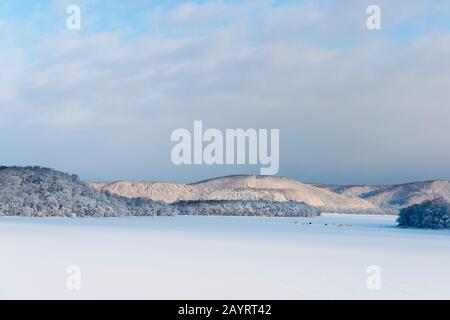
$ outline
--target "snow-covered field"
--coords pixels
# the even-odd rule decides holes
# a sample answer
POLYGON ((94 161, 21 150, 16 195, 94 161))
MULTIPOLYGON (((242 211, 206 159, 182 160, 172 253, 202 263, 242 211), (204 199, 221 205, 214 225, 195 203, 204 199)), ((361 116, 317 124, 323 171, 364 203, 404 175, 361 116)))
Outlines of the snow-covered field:
POLYGON ((450 231, 440 231, 399 229, 395 225, 395 216, 324 215, 317 218, 194 217, 188 216, 152 218, 88 218, 84 219, 0 218, 0 298, 53 298, 72 299, 89 298, 210 299, 251 299, 360 298, 364 299, 397 298, 415 299, 424 298, 450 299, 450 231), (377 290, 368 289, 366 282, 370 275, 366 272, 370 265, 380 266, 381 288, 377 290), (67 266, 79 266, 81 289, 68 290, 67 279, 73 280, 73 275, 66 274, 67 266))

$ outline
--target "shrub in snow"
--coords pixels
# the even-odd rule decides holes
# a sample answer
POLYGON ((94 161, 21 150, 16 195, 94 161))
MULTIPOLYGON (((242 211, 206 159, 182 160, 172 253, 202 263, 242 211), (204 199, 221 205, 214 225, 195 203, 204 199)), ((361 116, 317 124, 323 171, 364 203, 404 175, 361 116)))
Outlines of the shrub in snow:
POLYGON ((421 228, 442 229, 450 229, 450 203, 442 198, 432 200, 426 201, 420 204, 413 205, 409 207, 401 209, 400 214, 397 221, 400 226, 421 228))

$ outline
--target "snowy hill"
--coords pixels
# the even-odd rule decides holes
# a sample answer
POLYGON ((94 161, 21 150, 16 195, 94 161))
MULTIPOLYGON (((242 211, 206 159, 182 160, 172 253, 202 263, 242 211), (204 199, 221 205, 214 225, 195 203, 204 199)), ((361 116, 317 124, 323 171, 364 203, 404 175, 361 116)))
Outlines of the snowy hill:
POLYGON ((76 175, 71 175, 46 168, 36 167, 0 167, 0 216, 27 216, 84 217, 88 216, 97 217, 105 217, 139 215, 161 215, 174 214, 166 205, 151 201, 132 200, 115 196, 111 196, 90 187, 85 183, 80 181, 76 175))
MULTIPOLYGON (((218 215, 267 216, 315 216, 320 214, 320 210, 300 202, 286 202, 282 203, 267 201, 205 201, 175 202, 171 204, 154 201, 148 198, 143 199, 137 195, 132 197, 125 193, 127 197, 98 190, 79 180, 76 175, 71 175, 46 168, 36 167, 0 167, 0 216, 55 217, 108 217, 139 216, 196 215, 218 215)), ((165 184, 155 184, 149 189, 162 190, 158 195, 161 200, 166 200, 174 192, 165 184)), ((190 186, 180 187, 179 193, 190 186)))
POLYGON ((0 167, 0 215, 23 216, 51 216, 80 217, 89 216, 102 217, 125 216, 146 216, 188 214, 207 214, 207 209, 220 215, 258 215, 277 216, 281 215, 290 216, 315 214, 319 212, 361 213, 384 213, 397 214, 403 208, 437 198, 450 199, 450 181, 436 181, 420 182, 389 186, 383 185, 376 186, 368 185, 357 186, 313 185, 282 177, 268 176, 248 176, 244 175, 221 177, 190 184, 121 181, 110 183, 83 183, 78 177, 46 168, 34 167, 0 167))
POLYGON ((401 208, 409 207, 409 206, 438 198, 442 198, 450 202, 450 182, 438 180, 433 181, 417 182, 395 185, 370 185, 348 186, 324 185, 318 185, 318 186, 345 196, 358 196, 363 199, 368 201, 374 205, 378 206, 389 213, 398 213, 401 208))
POLYGON ((282 177, 270 176, 252 176, 239 175, 216 178, 187 185, 181 184, 150 182, 138 182, 122 181, 110 183, 90 183, 92 187, 113 194, 132 198, 136 197, 169 203, 173 203, 181 201, 243 201, 302 202, 325 211, 348 213, 379 213, 383 211, 375 205, 361 198, 341 195, 318 187, 282 177))

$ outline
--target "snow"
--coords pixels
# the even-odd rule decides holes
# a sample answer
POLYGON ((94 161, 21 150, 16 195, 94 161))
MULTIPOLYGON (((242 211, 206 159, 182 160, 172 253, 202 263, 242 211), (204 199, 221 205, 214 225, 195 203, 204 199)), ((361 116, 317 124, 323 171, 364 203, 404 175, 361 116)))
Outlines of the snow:
POLYGON ((165 217, 89 218, 30 218, 0 217, 0 298, 81 299, 281 299, 392 299, 396 298, 415 299, 450 299, 450 231, 417 230, 396 228, 395 216, 372 216, 327 214, 320 217, 308 218, 285 218, 190 216, 165 217), (68 277, 66 270, 69 265, 79 266, 81 271, 81 290, 69 290, 66 284, 68 277), (381 271, 381 289, 369 290, 366 284, 368 277, 367 266, 378 265, 381 271))

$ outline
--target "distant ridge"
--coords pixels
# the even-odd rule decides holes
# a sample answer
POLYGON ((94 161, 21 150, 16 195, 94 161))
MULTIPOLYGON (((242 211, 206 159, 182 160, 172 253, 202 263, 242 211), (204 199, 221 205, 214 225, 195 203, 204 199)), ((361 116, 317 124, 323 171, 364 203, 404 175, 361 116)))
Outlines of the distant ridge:
POLYGON ((236 175, 210 179, 190 184, 120 181, 109 183, 87 183, 80 181, 77 176, 42 167, 10 167, 0 166, 0 215, 25 216, 97 216, 137 216, 174 215, 187 212, 191 213, 206 214, 212 212, 223 215, 263 215, 278 216, 283 214, 308 216, 326 212, 379 214, 383 213, 396 214, 403 208, 439 198, 450 202, 450 181, 436 180, 395 185, 334 185, 308 184, 283 177, 269 176, 236 175))
POLYGON ((361 198, 346 196, 318 187, 283 177, 273 176, 235 175, 231 176, 219 177, 190 184, 184 184, 149 182, 140 182, 122 181, 110 183, 91 183, 91 186, 99 190, 106 191, 113 194, 133 198, 137 197, 169 203, 181 201, 208 201, 212 200, 225 201, 237 200, 250 201, 302 202, 328 212, 359 213, 383 213, 379 207, 361 198))
POLYGON ((429 180, 431 181, 416 182, 394 185, 351 185, 347 186, 337 185, 315 185, 317 186, 345 196, 357 196, 368 201, 381 208, 388 213, 398 213, 400 209, 429 200, 433 200, 439 198, 443 198, 450 202, 450 182, 443 180, 429 180))
MULTIPOLYGON (((78 176, 68 174, 47 168, 35 167, 2 167, 0 169, 0 216, 43 217, 112 217, 135 216, 148 216, 201 215, 254 216, 281 216, 310 217, 320 215, 320 209, 301 202, 245 201, 236 200, 228 201, 195 201, 187 202, 179 201, 169 204, 136 197, 126 197, 98 190, 79 180, 78 176)), ((154 183, 147 192, 153 189, 166 191, 158 194, 164 199, 173 194, 173 186, 168 184, 154 183)), ((133 189, 133 184, 122 183, 126 188, 121 190, 133 189)), ((180 186, 180 188, 190 188, 187 186, 180 186)), ((182 193, 187 190, 178 190, 182 193)))

